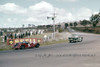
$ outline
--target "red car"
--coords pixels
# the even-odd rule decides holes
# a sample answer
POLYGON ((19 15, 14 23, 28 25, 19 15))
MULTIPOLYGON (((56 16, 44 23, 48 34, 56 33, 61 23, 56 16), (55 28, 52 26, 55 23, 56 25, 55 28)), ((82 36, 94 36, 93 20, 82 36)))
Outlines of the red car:
POLYGON ((37 48, 41 45, 38 43, 31 43, 24 41, 22 42, 17 43, 12 47, 15 49, 20 49, 31 48, 36 47, 37 48))

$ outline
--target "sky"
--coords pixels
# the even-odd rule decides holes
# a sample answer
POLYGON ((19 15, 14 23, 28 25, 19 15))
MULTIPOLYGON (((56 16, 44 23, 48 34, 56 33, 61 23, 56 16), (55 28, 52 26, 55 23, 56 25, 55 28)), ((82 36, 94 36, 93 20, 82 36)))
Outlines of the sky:
POLYGON ((99 12, 100 8, 100 0, 0 0, 0 28, 18 27, 22 27, 23 23, 27 28, 28 24, 33 24, 37 26, 38 25, 42 25, 53 24, 53 22, 51 18, 49 19, 47 19, 47 16, 52 17, 53 17, 54 10, 55 8, 56 17, 55 21, 56 21, 55 23, 69 22, 77 21, 87 19, 85 20, 89 20, 90 16, 93 14, 95 14, 99 12))

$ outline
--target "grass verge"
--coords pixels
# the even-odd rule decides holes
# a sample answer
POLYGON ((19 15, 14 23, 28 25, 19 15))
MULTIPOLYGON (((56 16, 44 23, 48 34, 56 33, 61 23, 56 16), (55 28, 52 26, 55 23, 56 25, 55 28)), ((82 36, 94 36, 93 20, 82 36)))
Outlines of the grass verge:
MULTIPOLYGON (((51 41, 49 43, 49 41, 42 43, 39 44, 42 46, 50 45, 63 43, 68 42, 68 40, 62 40, 56 41, 55 40, 51 41)), ((12 46, 6 45, 4 47, 3 45, 0 49, 0 51, 8 50, 12 50, 12 46)))
POLYGON ((5 45, 5 46, 0 47, 0 51, 8 50, 12 50, 12 46, 5 45))
POLYGON ((40 45, 42 46, 49 45, 57 44, 64 43, 68 42, 68 40, 60 40, 58 41, 55 40, 51 41, 49 43, 49 41, 41 43, 40 45))

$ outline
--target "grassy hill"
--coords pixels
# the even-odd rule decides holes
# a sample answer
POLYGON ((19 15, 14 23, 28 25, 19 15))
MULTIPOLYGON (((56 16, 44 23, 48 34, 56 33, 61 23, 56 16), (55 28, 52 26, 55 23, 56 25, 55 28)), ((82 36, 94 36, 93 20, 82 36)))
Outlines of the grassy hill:
POLYGON ((73 29, 84 32, 93 33, 100 34, 100 26, 96 26, 98 27, 93 28, 95 27, 72 27, 72 29, 73 29))

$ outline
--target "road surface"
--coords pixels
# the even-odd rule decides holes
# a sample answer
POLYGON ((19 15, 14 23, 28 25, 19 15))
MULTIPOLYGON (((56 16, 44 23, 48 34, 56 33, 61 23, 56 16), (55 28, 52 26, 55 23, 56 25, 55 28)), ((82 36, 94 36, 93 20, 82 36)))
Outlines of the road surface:
POLYGON ((57 44, 46 46, 42 46, 39 48, 28 49, 22 50, 14 50, 4 51, 0 51, 0 67, 100 67, 100 35, 91 34, 79 33, 80 34, 84 37, 84 38, 83 42, 75 43, 67 43, 57 44))

